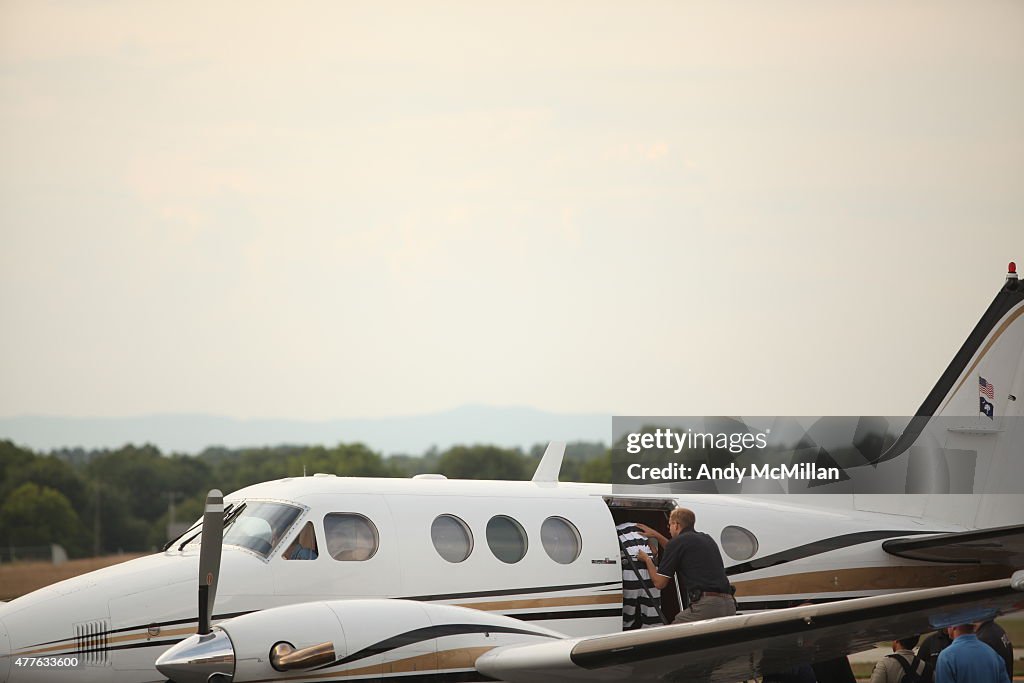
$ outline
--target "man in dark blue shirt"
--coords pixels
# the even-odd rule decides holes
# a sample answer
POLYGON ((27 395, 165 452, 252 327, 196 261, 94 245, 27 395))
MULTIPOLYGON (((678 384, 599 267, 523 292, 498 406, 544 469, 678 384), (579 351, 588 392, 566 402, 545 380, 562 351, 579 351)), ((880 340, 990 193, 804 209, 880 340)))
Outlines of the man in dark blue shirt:
POLYGON ((950 646, 953 640, 950 635, 951 629, 941 628, 933 634, 924 639, 918 650, 918 657, 927 664, 922 683, 933 683, 935 671, 937 668, 938 657, 944 649, 950 646))
POLYGON ((1010 683, 1003 660, 991 647, 978 640, 974 624, 963 624, 953 627, 953 643, 939 654, 935 677, 935 683, 973 683, 977 682, 994 683, 1010 683))
POLYGON ((657 569, 649 556, 641 551, 640 558, 645 562, 654 584, 659 588, 667 586, 674 575, 678 576, 681 591, 685 591, 689 599, 689 608, 680 610, 672 623, 682 623, 735 614, 736 609, 731 586, 725 573, 723 560, 718 546, 710 535, 694 530, 695 516, 691 509, 677 508, 670 513, 669 528, 672 539, 667 542, 657 569))
POLYGON ((1007 633, 1003 628, 991 620, 976 624, 976 635, 980 641, 992 647, 1003 660, 1007 670, 1008 675, 1012 680, 1013 660, 1013 646, 1007 633))

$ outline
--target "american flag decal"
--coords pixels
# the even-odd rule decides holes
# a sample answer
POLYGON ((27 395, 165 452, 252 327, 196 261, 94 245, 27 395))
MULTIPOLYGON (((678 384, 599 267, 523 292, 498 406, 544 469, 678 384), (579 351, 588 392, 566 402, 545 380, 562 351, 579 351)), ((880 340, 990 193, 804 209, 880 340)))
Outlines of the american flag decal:
POLYGON ((979 390, 981 394, 992 400, 994 399, 994 385, 988 382, 983 378, 979 377, 979 390))

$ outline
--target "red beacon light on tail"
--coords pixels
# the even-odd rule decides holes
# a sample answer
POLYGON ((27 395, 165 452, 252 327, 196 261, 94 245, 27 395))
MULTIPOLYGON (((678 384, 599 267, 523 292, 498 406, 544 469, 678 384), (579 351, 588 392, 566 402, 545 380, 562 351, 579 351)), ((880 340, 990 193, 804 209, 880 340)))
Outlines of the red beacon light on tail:
POLYGON ((1010 261, 1008 265, 1008 273, 1011 274, 1016 274, 1016 266, 1015 262, 1010 261))

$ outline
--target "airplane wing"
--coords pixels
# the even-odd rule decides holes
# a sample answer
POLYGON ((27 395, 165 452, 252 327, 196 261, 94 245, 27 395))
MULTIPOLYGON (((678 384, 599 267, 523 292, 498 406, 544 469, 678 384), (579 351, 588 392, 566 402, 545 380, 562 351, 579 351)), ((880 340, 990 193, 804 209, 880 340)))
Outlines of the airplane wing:
POLYGON ((970 563, 1003 563, 1014 568, 1024 566, 1024 525, 1013 525, 1003 527, 907 538, 890 539, 881 544, 884 550, 893 555, 917 560, 970 563))
POLYGON ((914 591, 653 628, 616 634, 496 648, 475 660, 478 672, 511 683, 541 683, 565 680, 596 681, 698 681, 702 683, 734 683, 775 671, 783 671, 802 662, 823 661, 873 647, 877 643, 946 626, 988 619, 998 614, 1024 608, 1024 570, 1007 579, 914 591))

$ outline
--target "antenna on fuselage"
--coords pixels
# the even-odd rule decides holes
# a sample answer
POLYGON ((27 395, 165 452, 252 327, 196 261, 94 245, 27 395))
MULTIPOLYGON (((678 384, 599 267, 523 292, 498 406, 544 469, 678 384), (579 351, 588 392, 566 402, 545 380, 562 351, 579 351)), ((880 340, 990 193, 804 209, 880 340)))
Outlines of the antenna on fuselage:
POLYGON ((557 483, 563 460, 566 446, 565 442, 557 441, 548 442, 549 444, 531 480, 536 483, 557 483))

